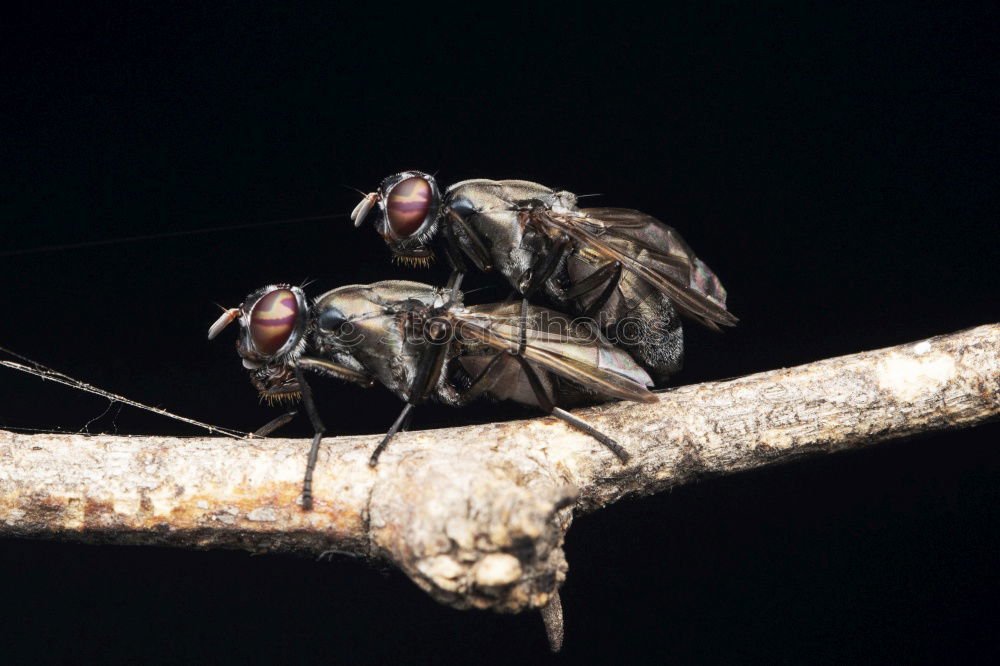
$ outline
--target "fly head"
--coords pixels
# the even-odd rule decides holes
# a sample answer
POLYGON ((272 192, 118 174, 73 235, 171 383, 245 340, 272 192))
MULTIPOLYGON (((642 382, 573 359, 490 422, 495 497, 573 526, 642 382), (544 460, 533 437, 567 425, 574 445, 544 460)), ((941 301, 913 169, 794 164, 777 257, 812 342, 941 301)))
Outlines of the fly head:
POLYGON ((263 398, 269 401, 298 399, 300 388, 293 369, 295 362, 306 346, 308 307, 304 293, 300 288, 283 284, 266 286, 251 293, 240 307, 227 310, 209 330, 209 339, 216 337, 222 329, 234 320, 239 321, 240 327, 237 349, 244 365, 250 372, 251 382, 263 398))
POLYGON ((437 183, 433 176, 419 171, 405 171, 384 179, 376 192, 366 195, 351 214, 356 226, 361 224, 374 207, 378 208, 378 217, 375 223, 377 231, 383 238, 397 259, 407 263, 420 264, 428 262, 432 256, 431 243, 436 231, 441 198, 437 183))

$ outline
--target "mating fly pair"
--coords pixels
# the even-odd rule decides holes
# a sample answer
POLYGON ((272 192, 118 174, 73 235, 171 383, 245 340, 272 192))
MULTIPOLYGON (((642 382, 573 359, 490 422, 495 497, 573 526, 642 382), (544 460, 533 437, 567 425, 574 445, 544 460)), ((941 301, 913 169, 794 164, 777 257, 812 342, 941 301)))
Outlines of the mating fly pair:
MULTIPOLYGON (((306 371, 367 386, 379 381, 407 403, 369 460, 372 467, 395 433, 404 428, 415 406, 429 399, 459 407, 483 395, 537 407, 597 439, 624 462, 630 457, 618 443, 562 408, 610 398, 654 402, 651 377, 626 352, 611 345, 590 327, 549 309, 512 303, 465 306, 458 283, 444 289, 409 281, 387 281, 366 285, 350 285, 325 292, 310 306, 301 288, 285 285, 271 285, 251 293, 240 307, 227 310, 208 331, 211 340, 234 320, 241 324, 237 349, 256 389, 266 398, 301 398, 315 431, 303 485, 303 508, 312 507, 312 476, 324 430, 305 377, 306 371)), ((288 420, 281 417, 261 430, 273 430, 272 424, 288 420)))
MULTIPOLYGON (((414 406, 430 399, 458 407, 484 394, 538 407, 591 435, 624 461, 629 456, 618 443, 562 409, 604 399, 655 400, 648 389, 678 371, 684 354, 680 314, 715 330, 738 321, 725 307, 726 290, 674 229, 637 210, 613 208, 578 208, 576 195, 527 181, 474 179, 457 183, 441 193, 432 175, 408 170, 386 179, 359 203, 350 216, 359 227, 375 207, 378 211, 376 228, 395 255, 409 263, 425 263, 432 255, 432 244, 439 242, 454 271, 446 289, 401 280, 343 287, 321 295, 310 308, 301 289, 280 284, 253 292, 240 308, 228 309, 209 331, 210 339, 235 319, 241 323, 238 350, 256 388, 266 398, 301 397, 315 430, 304 482, 303 507, 311 507, 311 478, 324 429, 305 379, 307 371, 369 386, 379 381, 407 403, 371 457, 372 466, 396 432, 406 427, 414 406), (481 271, 501 273, 521 297, 520 302, 465 306, 458 288, 468 268, 466 259, 481 271), (577 319, 529 303, 543 293, 559 310, 574 314, 577 319)), ((257 432, 269 432, 288 419, 281 417, 257 432)))

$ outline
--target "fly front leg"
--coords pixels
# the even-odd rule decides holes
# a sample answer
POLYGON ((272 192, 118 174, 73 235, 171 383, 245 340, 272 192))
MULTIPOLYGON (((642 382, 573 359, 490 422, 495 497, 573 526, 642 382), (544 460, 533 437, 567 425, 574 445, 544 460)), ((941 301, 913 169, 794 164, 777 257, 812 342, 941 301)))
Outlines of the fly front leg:
POLYGON ((444 229, 445 242, 444 246, 445 254, 453 271, 452 275, 459 273, 463 274, 469 271, 466 263, 462 257, 463 253, 461 248, 458 243, 451 225, 446 219, 443 225, 444 229))
POLYGON ((454 227, 460 228, 468 241, 468 247, 462 248, 467 256, 471 259, 478 269, 484 272, 489 272, 494 268, 491 255, 482 236, 475 230, 461 214, 453 210, 448 210, 443 221, 447 242, 453 248, 461 248, 454 232, 454 227))
POLYGON ((312 397, 311 390, 300 367, 296 364, 294 371, 301 393, 304 406, 314 430, 314 438, 308 455, 306 469, 303 482, 302 499, 303 510, 311 511, 313 506, 312 487, 313 475, 317 460, 320 443, 326 428, 320 418, 312 397))
POLYGON ((552 416, 560 419, 592 437, 610 450, 623 464, 628 462, 630 455, 614 440, 572 414, 556 406, 546 392, 536 372, 524 357, 518 355, 514 357, 520 364, 528 380, 536 399, 541 407, 552 416))
POLYGON ((305 379, 304 369, 356 383, 366 388, 373 384, 372 378, 360 372, 319 359, 300 357, 293 367, 296 380, 299 386, 303 404, 314 430, 314 438, 309 452, 303 481, 302 504, 304 510, 309 511, 313 506, 312 483, 320 445, 325 429, 314 402, 310 388, 305 379))

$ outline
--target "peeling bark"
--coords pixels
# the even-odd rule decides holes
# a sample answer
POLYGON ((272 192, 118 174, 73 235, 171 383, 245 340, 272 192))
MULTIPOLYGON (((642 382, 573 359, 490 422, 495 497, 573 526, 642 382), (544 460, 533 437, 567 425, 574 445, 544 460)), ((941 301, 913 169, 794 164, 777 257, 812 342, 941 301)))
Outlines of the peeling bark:
POLYGON ((592 511, 628 495, 646 495, 706 476, 737 472, 813 454, 860 447, 921 432, 971 426, 1000 416, 1000 323, 922 341, 729 380, 682 387, 662 392, 656 404, 612 403, 575 412, 615 438, 633 455, 624 466, 600 444, 555 419, 548 418, 399 434, 374 471, 366 462, 380 435, 328 438, 322 449, 314 483, 315 509, 304 513, 299 503, 308 440, 25 435, 0 431, 0 535, 61 538, 106 543, 241 548, 253 551, 345 551, 392 562, 435 599, 458 608, 474 607, 513 612, 541 607, 553 645, 561 641, 562 627, 557 592, 568 571, 562 543, 575 512, 592 511))

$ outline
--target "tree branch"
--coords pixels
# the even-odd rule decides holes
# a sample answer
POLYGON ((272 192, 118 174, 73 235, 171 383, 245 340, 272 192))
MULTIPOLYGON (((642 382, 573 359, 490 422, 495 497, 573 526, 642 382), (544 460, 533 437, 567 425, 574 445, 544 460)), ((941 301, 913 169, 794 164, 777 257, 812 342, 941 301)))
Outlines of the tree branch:
POLYGON ((308 440, 24 435, 0 431, 0 535, 55 537, 104 543, 243 548, 253 551, 344 551, 391 561, 437 600, 455 607, 514 611, 543 607, 551 640, 562 640, 557 592, 568 570, 562 544, 575 511, 592 511, 628 495, 649 494, 708 475, 728 474, 792 459, 801 455, 855 448, 918 433, 973 425, 1000 416, 1000 323, 914 343, 734 379, 677 388, 660 394, 658 404, 612 403, 576 412, 615 438, 633 455, 624 467, 601 444, 551 418, 399 434, 374 471, 366 463, 380 436, 328 438, 323 446, 314 483, 315 510, 304 513, 298 504, 308 440))

